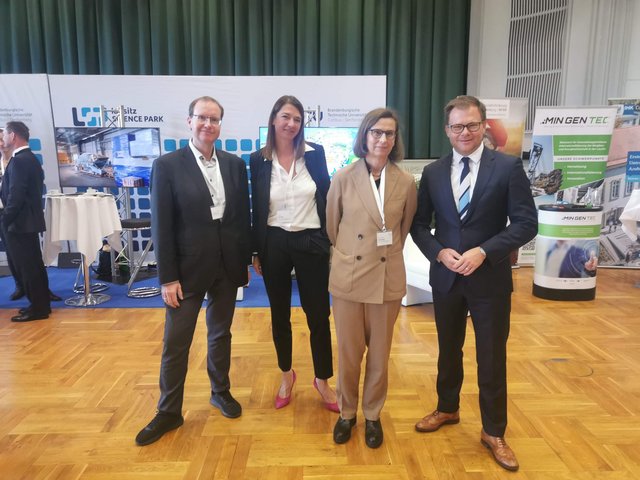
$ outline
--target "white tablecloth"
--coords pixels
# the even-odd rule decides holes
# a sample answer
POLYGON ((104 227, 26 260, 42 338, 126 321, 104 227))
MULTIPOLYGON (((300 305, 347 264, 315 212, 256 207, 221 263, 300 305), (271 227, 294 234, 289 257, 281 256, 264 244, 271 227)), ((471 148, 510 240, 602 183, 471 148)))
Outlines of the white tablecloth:
POLYGON ((120 240, 121 224, 114 197, 110 195, 94 194, 82 195, 46 195, 45 213, 46 229, 44 237, 43 257, 45 264, 49 265, 55 261, 62 250, 62 241, 76 240, 78 251, 84 255, 91 264, 95 259, 98 251, 102 246, 102 241, 106 236, 110 245, 118 250, 123 248, 120 240))

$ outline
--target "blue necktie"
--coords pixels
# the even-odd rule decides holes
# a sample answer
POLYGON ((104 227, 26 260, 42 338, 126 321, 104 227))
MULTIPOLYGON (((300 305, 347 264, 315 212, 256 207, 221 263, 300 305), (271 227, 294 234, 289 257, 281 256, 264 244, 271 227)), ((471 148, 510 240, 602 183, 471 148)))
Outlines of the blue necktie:
POLYGON ((470 199, 470 192, 471 180, 469 162, 469 157, 462 157, 463 167, 460 178, 460 183, 458 189, 458 209, 461 220, 464 218, 468 210, 470 199))

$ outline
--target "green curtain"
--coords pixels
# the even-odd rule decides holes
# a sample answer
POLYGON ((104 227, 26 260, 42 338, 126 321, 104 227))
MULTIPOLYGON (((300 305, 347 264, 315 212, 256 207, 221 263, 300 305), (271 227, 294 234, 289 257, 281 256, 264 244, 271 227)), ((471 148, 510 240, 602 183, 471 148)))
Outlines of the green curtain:
POLYGON ((387 105, 399 111, 408 158, 438 157, 449 148, 444 134, 442 109, 449 99, 465 92, 470 0, 0 0, 0 14, 5 29, 0 29, 0 73, 195 75, 387 75, 387 105))

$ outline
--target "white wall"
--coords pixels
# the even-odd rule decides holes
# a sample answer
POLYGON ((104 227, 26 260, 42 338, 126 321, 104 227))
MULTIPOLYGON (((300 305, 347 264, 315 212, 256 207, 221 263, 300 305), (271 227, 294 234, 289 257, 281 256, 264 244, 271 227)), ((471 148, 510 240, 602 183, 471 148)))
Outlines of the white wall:
MULTIPOLYGON (((603 105, 612 97, 640 97, 640 56, 637 52, 637 47, 640 43, 640 0, 568 0, 568 14, 561 89, 559 96, 561 105, 603 105)), ((472 0, 470 27, 468 92, 479 97, 498 97, 505 96, 511 0, 472 0)), ((529 148, 531 138, 526 138, 524 149, 529 148)))

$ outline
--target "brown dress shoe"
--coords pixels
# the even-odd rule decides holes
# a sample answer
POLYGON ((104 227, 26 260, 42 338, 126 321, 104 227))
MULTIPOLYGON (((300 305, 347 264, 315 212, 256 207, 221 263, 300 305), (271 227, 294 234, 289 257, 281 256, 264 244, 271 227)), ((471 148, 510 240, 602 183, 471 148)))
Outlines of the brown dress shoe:
POLYGON ((517 471, 519 467, 519 464, 513 451, 506 442, 503 437, 496 437, 488 435, 483 429, 481 432, 481 442, 486 448, 490 450, 496 462, 505 469, 511 471, 517 471))
POLYGON ((416 431, 425 433, 437 431, 442 426, 448 424, 456 424, 460 422, 459 411, 452 413, 447 413, 436 410, 415 424, 416 431))

